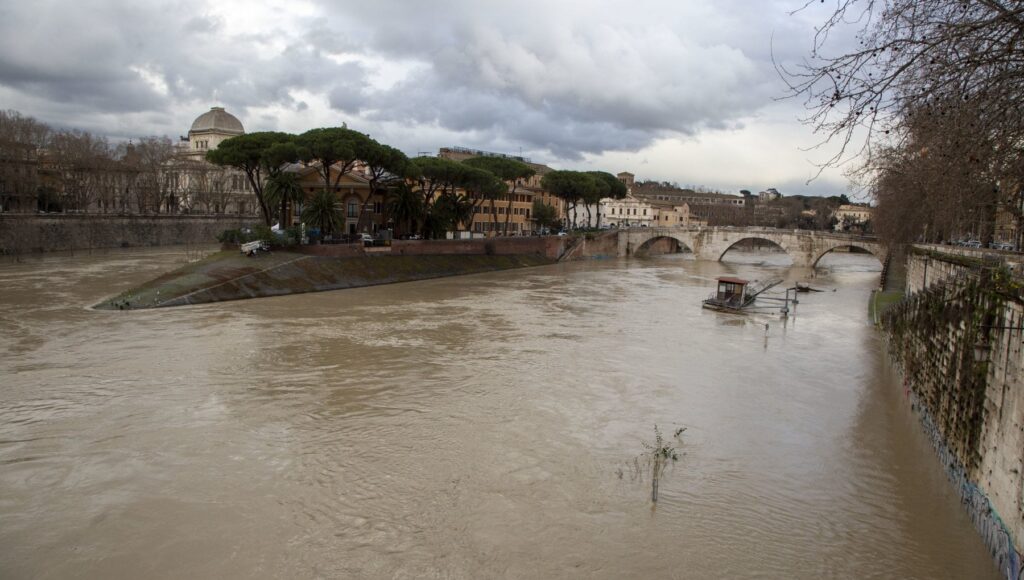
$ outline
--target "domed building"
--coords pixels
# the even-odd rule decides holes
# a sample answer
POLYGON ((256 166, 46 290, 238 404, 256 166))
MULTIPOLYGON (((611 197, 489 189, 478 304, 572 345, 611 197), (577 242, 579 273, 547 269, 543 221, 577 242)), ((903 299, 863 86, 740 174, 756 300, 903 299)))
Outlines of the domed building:
POLYGON ((222 107, 212 107, 209 111, 204 113, 195 119, 188 133, 188 152, 189 156, 202 157, 209 150, 216 149, 218 145, 226 139, 246 133, 240 120, 222 107))
POLYGON ((245 174, 234 168, 216 166, 206 161, 205 156, 208 151, 215 149, 225 140, 246 133, 239 119, 221 107, 214 107, 194 119, 186 137, 182 136, 178 145, 177 156, 166 165, 164 178, 169 190, 165 196, 162 212, 181 213, 254 216, 258 215, 259 207, 249 187, 245 174))

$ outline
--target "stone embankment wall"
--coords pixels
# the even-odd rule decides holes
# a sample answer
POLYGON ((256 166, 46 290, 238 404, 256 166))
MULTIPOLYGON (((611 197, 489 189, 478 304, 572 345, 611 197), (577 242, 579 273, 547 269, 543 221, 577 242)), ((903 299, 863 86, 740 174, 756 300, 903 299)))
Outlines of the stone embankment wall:
POLYGON ((908 254, 908 298, 886 310, 881 319, 892 358, 903 374, 906 391, 940 455, 942 462, 1005 576, 1014 580, 1024 579, 1024 428, 1024 348, 1024 284, 1005 266, 996 266, 989 260, 960 252, 945 254, 938 248, 914 247, 908 254))
POLYGON ((527 237, 501 237, 464 240, 392 240, 391 250, 394 255, 537 255, 557 260, 564 250, 567 238, 552 236, 529 236, 527 237))
POLYGON ((186 244, 214 244, 221 231, 252 225, 253 218, 221 216, 108 216, 86 215, 0 215, 0 254, 10 254, 122 247, 155 246, 186 244))
POLYGON ((409 256, 387 255, 340 258, 329 256, 318 256, 280 250, 248 258, 233 250, 218 253, 169 273, 96 304, 95 308, 105 310, 129 310, 200 304, 225 301, 362 287, 553 264, 554 260, 539 255, 431 255, 409 256))
POLYGON ((1021 274, 1024 270, 1024 260, 1019 253, 990 250, 975 249, 928 244, 918 244, 910 248, 907 261, 906 292, 910 294, 943 282, 951 278, 963 276, 982 267, 1003 267, 1012 274, 1021 274))

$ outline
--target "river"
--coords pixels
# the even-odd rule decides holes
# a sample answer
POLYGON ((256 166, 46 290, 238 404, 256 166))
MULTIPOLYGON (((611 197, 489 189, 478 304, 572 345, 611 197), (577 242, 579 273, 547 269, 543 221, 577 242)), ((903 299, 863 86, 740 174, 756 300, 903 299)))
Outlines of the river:
POLYGON ((728 263, 694 262, 678 255, 638 260, 600 260, 403 284, 153 311, 97 312, 86 307, 181 264, 184 249, 160 248, 35 257, 0 267, 0 578, 822 578, 999 578, 912 413, 867 316, 868 295, 877 282, 879 265, 870 255, 835 254, 811 282, 827 292, 804 294, 789 320, 767 314, 739 316, 700 309, 717 275, 808 280, 812 271, 779 266, 780 254, 742 255, 728 263), (658 503, 651 504, 649 473, 638 479, 631 463, 653 439, 656 424, 680 454, 660 479, 658 503))

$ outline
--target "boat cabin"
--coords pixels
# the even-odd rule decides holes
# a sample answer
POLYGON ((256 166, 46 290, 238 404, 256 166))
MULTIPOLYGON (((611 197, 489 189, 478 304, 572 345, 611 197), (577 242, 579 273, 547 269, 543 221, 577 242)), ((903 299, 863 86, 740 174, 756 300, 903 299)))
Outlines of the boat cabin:
POLYGON ((715 298, 720 303, 740 306, 744 304, 745 300, 746 288, 750 281, 732 277, 717 277, 718 286, 715 298))

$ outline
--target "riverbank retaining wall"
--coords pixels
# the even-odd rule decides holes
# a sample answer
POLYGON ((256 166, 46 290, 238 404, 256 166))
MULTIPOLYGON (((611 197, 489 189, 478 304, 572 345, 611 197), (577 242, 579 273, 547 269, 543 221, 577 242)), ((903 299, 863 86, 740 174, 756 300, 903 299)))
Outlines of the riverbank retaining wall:
POLYGON ((225 230, 253 225, 253 219, 235 216, 109 216, 65 214, 45 215, 0 215, 0 254, 14 254, 107 248, 216 243, 218 234, 225 230))
POLYGON ((568 236, 540 236, 481 238, 465 240, 392 240, 389 247, 377 247, 365 248, 360 244, 328 244, 305 246, 294 249, 301 253, 325 257, 384 256, 475 255, 532 255, 554 260, 587 259, 601 257, 615 257, 617 249, 617 233, 605 233, 596 235, 568 236))
POLYGON ((1024 302, 1021 281, 1006 264, 996 264, 982 256, 943 252, 939 248, 915 247, 907 256, 907 298, 886 310, 881 318, 891 358, 902 373, 906 393, 933 442, 948 473, 1004 575, 1012 580, 1024 580, 1024 417, 1024 383, 1021 372, 1024 362, 1024 302))
POLYGON ((920 291, 934 285, 943 283, 948 279, 962 277, 983 268, 1004 268, 1010 275, 1019 276, 1024 272, 1024 260, 1019 253, 927 244, 915 244, 908 249, 906 261, 906 290, 908 294, 920 291))

